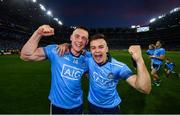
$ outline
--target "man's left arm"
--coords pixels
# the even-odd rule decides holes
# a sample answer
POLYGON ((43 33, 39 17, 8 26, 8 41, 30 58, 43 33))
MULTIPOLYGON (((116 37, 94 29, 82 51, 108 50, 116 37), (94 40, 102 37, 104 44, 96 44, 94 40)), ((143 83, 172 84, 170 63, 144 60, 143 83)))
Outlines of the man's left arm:
POLYGON ((143 58, 142 59, 141 49, 139 45, 132 45, 134 46, 130 46, 129 51, 129 52, 132 56, 132 57, 135 61, 137 65, 137 74, 135 75, 130 76, 127 80, 128 83, 133 87, 139 91, 146 94, 149 94, 151 90, 151 79, 148 71, 145 65, 143 58))

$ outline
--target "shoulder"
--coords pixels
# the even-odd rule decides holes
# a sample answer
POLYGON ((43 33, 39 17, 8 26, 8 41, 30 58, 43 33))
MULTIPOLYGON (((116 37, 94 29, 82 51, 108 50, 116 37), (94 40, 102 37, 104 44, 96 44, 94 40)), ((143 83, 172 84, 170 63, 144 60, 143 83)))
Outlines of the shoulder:
POLYGON ((115 66, 122 67, 123 67, 127 65, 122 62, 115 60, 117 59, 112 58, 111 63, 111 64, 115 66))
POLYGON ((82 55, 86 57, 87 58, 91 58, 92 56, 91 52, 90 52, 86 50, 85 49, 82 53, 82 55))
POLYGON ((53 50, 57 50, 55 49, 59 46, 56 44, 51 44, 53 45, 48 45, 45 47, 44 48, 45 50, 49 51, 53 50))
POLYGON ((56 49, 58 45, 54 44, 50 45, 45 46, 47 47, 43 47, 43 49, 46 55, 49 55, 53 53, 54 54, 58 53, 57 52, 57 50, 56 49))
POLYGON ((55 44, 50 44, 52 45, 48 45, 44 48, 55 48, 59 45, 55 44))
POLYGON ((164 48, 160 48, 160 50, 166 50, 164 48))

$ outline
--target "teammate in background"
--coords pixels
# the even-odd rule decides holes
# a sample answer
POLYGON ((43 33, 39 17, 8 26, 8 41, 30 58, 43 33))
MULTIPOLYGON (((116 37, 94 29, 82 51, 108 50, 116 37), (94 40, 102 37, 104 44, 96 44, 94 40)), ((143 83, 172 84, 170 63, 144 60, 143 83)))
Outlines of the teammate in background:
POLYGON ((153 69, 152 64, 153 64, 152 60, 153 60, 150 56, 153 56, 154 54, 155 49, 155 45, 154 44, 151 44, 150 43, 149 48, 146 52, 149 57, 150 58, 151 58, 151 69, 153 69))
POLYGON ((158 72, 160 68, 163 63, 163 61, 165 58, 165 50, 166 49, 162 48, 162 45, 160 41, 157 41, 156 44, 156 48, 154 52, 154 55, 150 56, 152 59, 152 63, 153 61, 152 67, 151 74, 153 78, 153 83, 152 84, 156 86, 160 86, 160 83, 161 81, 158 75, 158 72))
MULTIPOLYGON (((129 52, 135 61, 137 65, 137 74, 133 74, 132 72, 127 65, 121 62, 119 62, 110 56, 108 49, 106 38, 103 34, 97 34, 93 36, 92 37, 90 43, 90 48, 91 54, 89 55, 86 54, 87 58, 87 63, 89 67, 89 83, 88 104, 88 113, 91 114, 119 114, 120 110, 119 106, 121 102, 121 98, 119 96, 116 88, 119 80, 124 79, 133 87, 139 91, 146 94, 149 94, 151 90, 151 81, 150 76, 144 63, 144 61, 142 57, 140 46, 136 45, 134 45, 129 48, 129 52)), ((62 48, 61 46, 60 49, 62 48)))
POLYGON ((63 55, 65 56, 60 56, 58 53, 57 49, 58 45, 54 44, 55 45, 49 45, 45 47, 38 47, 38 44, 40 40, 43 36, 49 36, 54 35, 54 29, 52 28, 48 25, 42 25, 35 31, 31 37, 27 42, 22 49, 21 54, 21 59, 25 60, 26 61, 41 61, 47 59, 50 61, 51 65, 51 76, 52 74, 51 82, 51 88, 49 96, 49 100, 51 101, 51 105, 50 112, 53 114, 82 114, 83 106, 83 92, 81 86, 81 78, 83 75, 87 70, 87 66, 85 62, 84 63, 85 57, 82 53, 83 48, 87 45, 88 41, 88 36, 89 36, 88 32, 85 28, 81 27, 77 27, 73 32, 70 37, 71 43, 70 53, 63 55))
POLYGON ((166 58, 164 72, 165 70, 166 77, 169 77, 171 73, 172 74, 173 74, 178 77, 180 75, 178 73, 174 71, 175 64, 171 61, 170 60, 169 58, 166 58))

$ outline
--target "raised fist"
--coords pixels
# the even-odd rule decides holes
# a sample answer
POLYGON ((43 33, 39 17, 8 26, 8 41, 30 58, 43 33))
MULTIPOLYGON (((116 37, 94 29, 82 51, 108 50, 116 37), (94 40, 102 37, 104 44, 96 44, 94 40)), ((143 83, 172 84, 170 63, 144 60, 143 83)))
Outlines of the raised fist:
POLYGON ((53 28, 48 25, 43 25, 39 27, 36 31, 39 35, 44 36, 49 36, 54 35, 54 28, 53 28))
POLYGON ((133 59, 136 61, 140 60, 141 58, 142 60, 142 57, 140 45, 134 45, 130 46, 128 50, 130 54, 131 54, 133 59))

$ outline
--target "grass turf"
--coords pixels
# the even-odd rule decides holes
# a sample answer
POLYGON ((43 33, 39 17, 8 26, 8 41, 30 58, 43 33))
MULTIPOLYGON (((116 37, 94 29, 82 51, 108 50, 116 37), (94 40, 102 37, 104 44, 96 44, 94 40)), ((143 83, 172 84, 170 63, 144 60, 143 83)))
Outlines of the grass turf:
MULTIPOLYGON (((48 97, 50 85, 50 65, 48 61, 38 62, 25 62, 19 59, 19 55, 8 55, 4 56, 0 56, 0 113, 24 113, 28 114, 37 113, 44 113, 49 114, 49 104, 48 97)), ((118 92, 122 99, 121 108, 122 113, 163 113, 161 114, 170 113, 180 113, 180 108, 179 110, 180 104, 180 78, 172 76, 170 78, 166 78, 162 69, 160 70, 160 76, 163 80, 160 87, 152 86, 152 90, 151 94, 147 95, 142 94, 137 91, 129 86, 125 81, 120 81, 117 88, 118 92)), ((125 63, 132 69, 133 69, 132 63, 129 55, 126 51, 112 50, 111 55, 118 60, 125 63)), ((166 55, 167 57, 171 58, 176 65, 175 71, 180 72, 180 52, 167 52, 166 55)), ((82 82, 82 86, 84 91, 84 107, 85 113, 87 110, 87 102, 88 82, 87 78, 83 78, 82 82)), ((143 54, 148 70, 150 67, 150 60, 144 52, 143 54)))

